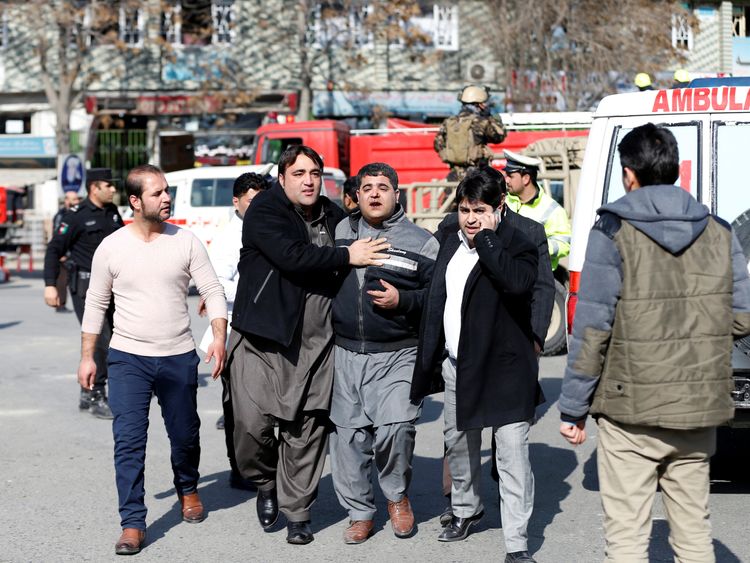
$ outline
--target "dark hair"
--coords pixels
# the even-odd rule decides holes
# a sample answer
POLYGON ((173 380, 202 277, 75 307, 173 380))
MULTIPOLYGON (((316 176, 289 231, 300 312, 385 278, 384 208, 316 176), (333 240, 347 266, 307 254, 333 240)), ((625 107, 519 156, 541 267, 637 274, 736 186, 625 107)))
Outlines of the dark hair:
POLYGON ((679 153, 677 141, 672 133, 664 127, 658 127, 651 122, 634 129, 624 136, 618 147, 622 168, 626 167, 632 170, 641 186, 665 184, 674 184, 679 176, 679 153))
POLYGON ((465 199, 469 201, 480 201, 491 206, 494 209, 498 207, 501 201, 502 197, 507 191, 505 180, 502 174, 498 171, 488 166, 483 166, 469 171, 464 178, 458 185, 456 195, 456 202, 459 203, 465 199))
POLYGON ((538 187, 537 179, 538 173, 538 169, 536 168, 528 168, 521 172, 521 174, 527 174, 530 176, 530 180, 532 184, 536 187, 538 187))
POLYGON ((129 204, 132 210, 132 205, 129 200, 131 196, 135 196, 140 199, 142 197, 143 187, 143 179, 145 176, 152 175, 163 176, 164 174, 162 170, 158 167, 150 164, 143 164, 131 169, 126 178, 124 185, 129 204))
POLYGON ((361 186, 362 179, 366 176, 377 176, 382 175, 389 179, 395 191, 398 189, 398 176, 394 168, 385 163, 379 162, 365 164, 359 171, 357 175, 357 188, 361 186))
POLYGON ((320 169, 322 174, 324 167, 322 159, 316 151, 309 147, 304 145, 290 145, 285 149, 280 158, 278 164, 278 174, 283 175, 289 167, 294 164, 294 163, 301 154, 311 159, 320 169))
POLYGON ((250 190, 262 191, 268 189, 269 185, 265 177, 259 174, 251 172, 244 173, 237 177, 233 185, 233 196, 239 198, 250 190))
POLYGON ((353 176, 346 179, 343 185, 343 193, 349 196, 354 202, 358 202, 357 190, 359 186, 357 176, 353 176))

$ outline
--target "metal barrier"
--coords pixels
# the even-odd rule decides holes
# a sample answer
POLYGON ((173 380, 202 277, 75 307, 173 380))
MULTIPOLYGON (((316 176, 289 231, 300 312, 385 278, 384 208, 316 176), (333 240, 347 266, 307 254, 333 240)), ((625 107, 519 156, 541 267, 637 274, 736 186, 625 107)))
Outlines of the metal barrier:
POLYGON ((453 210, 455 198, 455 192, 458 182, 440 181, 431 182, 420 182, 399 186, 399 190, 405 192, 407 205, 406 210, 407 216, 417 224, 433 232, 447 213, 453 210))

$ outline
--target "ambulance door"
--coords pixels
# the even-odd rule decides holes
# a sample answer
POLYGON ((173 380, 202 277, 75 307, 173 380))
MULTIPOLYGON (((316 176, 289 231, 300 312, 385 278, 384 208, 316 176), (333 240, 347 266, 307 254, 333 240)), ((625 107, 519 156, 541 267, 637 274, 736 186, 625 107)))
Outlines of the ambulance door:
MULTIPOLYGON (((747 152, 750 145, 750 114, 714 115, 712 122, 710 153, 713 164, 710 179, 710 189, 703 200, 716 215, 730 223, 748 223, 750 215, 750 161, 748 161, 747 152)), ((744 251, 750 251, 750 244, 744 251)), ((748 236, 750 243, 750 232, 748 236)))

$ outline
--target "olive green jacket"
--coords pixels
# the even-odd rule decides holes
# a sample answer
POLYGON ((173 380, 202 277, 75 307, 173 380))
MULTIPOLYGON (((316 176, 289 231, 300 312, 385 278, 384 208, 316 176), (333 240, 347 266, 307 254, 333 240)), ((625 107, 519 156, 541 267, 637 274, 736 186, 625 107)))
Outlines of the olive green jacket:
POLYGON ((600 217, 590 235, 583 271, 573 332, 559 407, 565 420, 578 420, 589 414, 604 416, 621 423, 679 429, 710 427, 725 423, 733 417, 731 352, 734 338, 750 334, 750 284, 746 260, 728 223, 709 214, 708 209, 678 186, 648 186, 634 191, 599 210, 600 217))

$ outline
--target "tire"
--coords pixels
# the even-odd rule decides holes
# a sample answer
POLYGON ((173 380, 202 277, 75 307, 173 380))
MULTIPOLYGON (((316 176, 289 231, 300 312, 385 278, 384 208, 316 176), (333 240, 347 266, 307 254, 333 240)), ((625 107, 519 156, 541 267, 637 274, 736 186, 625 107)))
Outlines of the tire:
MULTIPOLYGON (((750 210, 747 210, 741 214, 733 221, 731 225, 734 232, 737 237, 743 252, 746 258, 750 257, 750 210)), ((750 336, 746 336, 738 341, 736 343, 740 350, 747 354, 750 349, 750 336)))
POLYGON ((557 355, 565 352, 567 344, 566 333, 566 300, 567 290, 559 281, 555 280, 555 296, 552 314, 545 342, 543 356, 550 356, 557 355))

